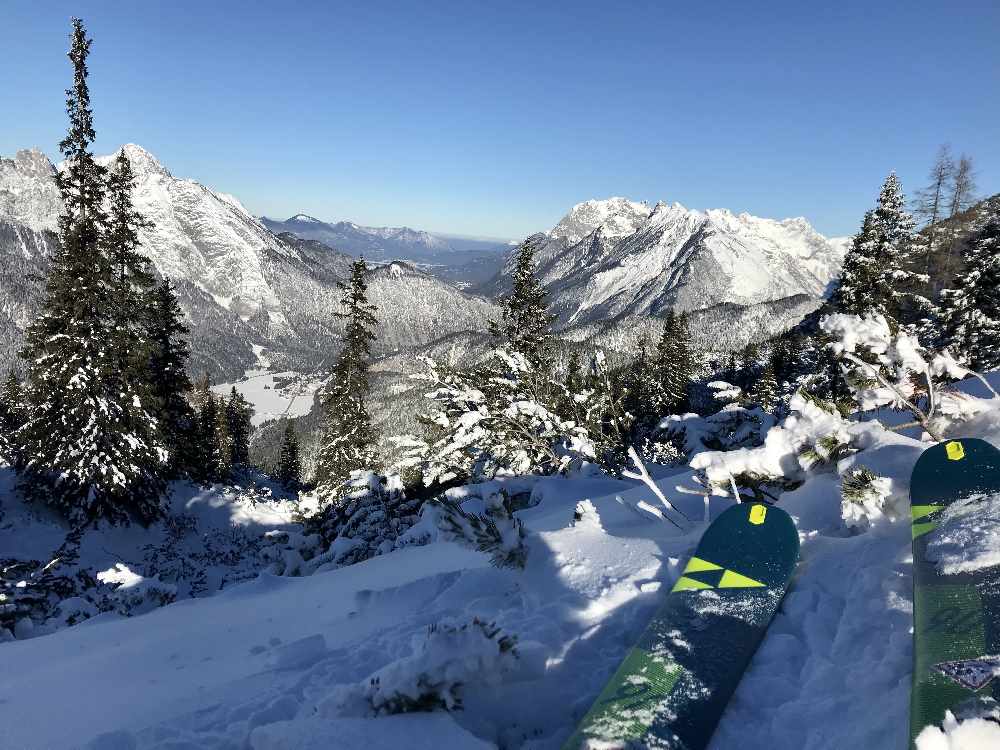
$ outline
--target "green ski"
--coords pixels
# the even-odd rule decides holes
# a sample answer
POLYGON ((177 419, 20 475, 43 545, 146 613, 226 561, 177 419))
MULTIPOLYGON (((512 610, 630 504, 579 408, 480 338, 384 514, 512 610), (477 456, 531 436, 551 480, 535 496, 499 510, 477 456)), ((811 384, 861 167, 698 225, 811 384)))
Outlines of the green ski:
POLYGON ((618 743, 623 746, 699 750, 707 746, 727 704, 757 648, 786 591, 798 557, 799 538, 791 518, 781 509, 761 504, 740 504, 726 510, 709 526, 665 602, 562 749, 579 750, 592 740, 595 747, 618 743))
POLYGON ((950 524, 962 523, 962 517, 974 517, 980 498, 1000 492, 1000 450, 979 439, 960 439, 934 445, 921 454, 911 477, 911 504, 913 548, 914 618, 914 661, 910 719, 911 745, 924 726, 941 724, 948 709, 954 711, 964 704, 971 706, 980 698, 1000 699, 1000 678, 994 678, 1000 669, 1000 568, 943 572, 938 562, 941 558, 939 527, 951 528, 950 524))

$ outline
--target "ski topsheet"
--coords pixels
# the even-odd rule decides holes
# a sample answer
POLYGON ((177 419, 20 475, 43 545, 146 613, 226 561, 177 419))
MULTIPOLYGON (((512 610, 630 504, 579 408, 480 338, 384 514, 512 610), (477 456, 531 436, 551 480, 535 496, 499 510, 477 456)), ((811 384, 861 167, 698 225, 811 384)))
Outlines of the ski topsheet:
POLYGON ((793 522, 783 510, 761 504, 740 504, 726 510, 709 526, 670 594, 639 640, 616 671, 562 750, 616 746, 699 750, 707 745, 726 706, 755 652, 786 591, 798 557, 799 541, 793 522))
MULTIPOLYGON (((977 547, 992 526, 1000 529, 1000 497, 1000 450, 979 439, 960 439, 935 445, 924 451, 913 470, 911 484, 914 602, 914 663, 910 718, 911 743, 925 726, 941 724, 948 709, 960 717, 967 711, 974 713, 980 698, 1000 699, 1000 567, 983 567, 977 563, 977 547)), ((989 564, 989 550, 979 550, 987 554, 980 558, 989 564)))

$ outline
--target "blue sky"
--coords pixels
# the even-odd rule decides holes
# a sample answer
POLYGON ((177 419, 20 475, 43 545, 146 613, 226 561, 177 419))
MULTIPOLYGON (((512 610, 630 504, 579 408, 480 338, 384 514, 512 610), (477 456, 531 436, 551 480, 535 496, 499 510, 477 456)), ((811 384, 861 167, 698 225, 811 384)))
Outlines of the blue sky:
POLYGON ((510 238, 550 227, 574 202, 617 194, 652 202, 661 199, 697 208, 723 207, 770 217, 805 216, 826 235, 853 234, 888 170, 896 169, 909 193, 923 182, 939 142, 975 157, 981 194, 1000 192, 1000 10, 997 0, 827 3, 795 2, 419 2, 79 2, 10 0, 0 3, 0 155, 35 144, 54 157, 66 125, 62 91, 71 82, 66 50, 70 15, 82 13, 94 42, 90 73, 100 153, 126 142, 139 142, 176 174, 236 195, 255 213, 284 217, 300 211, 326 219, 510 238))

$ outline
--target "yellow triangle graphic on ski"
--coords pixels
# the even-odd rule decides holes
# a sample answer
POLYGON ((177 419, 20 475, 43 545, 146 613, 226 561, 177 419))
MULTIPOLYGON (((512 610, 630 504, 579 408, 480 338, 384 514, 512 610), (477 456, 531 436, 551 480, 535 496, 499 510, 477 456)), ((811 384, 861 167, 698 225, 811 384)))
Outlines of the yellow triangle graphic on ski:
POLYGON ((689 590, 694 590, 709 589, 713 588, 711 585, 682 575, 677 581, 672 590, 674 592, 689 590))
POLYGON ((722 570, 722 566, 717 565, 706 560, 694 556, 693 555, 684 570, 684 574, 698 572, 718 570, 722 570))
POLYGON ((765 584, 743 575, 731 570, 726 570, 723 575, 718 585, 718 588, 736 588, 759 587, 765 587, 765 584))

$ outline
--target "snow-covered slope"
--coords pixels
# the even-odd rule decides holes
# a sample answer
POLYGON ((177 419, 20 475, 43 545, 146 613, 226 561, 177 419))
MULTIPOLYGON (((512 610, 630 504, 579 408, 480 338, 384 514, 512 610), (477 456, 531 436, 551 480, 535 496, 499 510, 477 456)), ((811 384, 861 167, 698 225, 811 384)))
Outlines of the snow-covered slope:
MULTIPOLYGON (((692 312, 726 304, 746 307, 770 303, 803 295, 820 301, 838 272, 844 255, 844 240, 831 241, 814 231, 805 219, 770 220, 721 210, 694 211, 677 204, 658 203, 654 208, 622 198, 578 203, 550 232, 535 236, 536 258, 555 313, 563 327, 599 324, 627 317, 662 316, 669 309, 692 312)), ((508 283, 509 264, 500 278, 501 289, 508 283)))
MULTIPOLYGON (((0 718, 17 717, 0 723, 0 747, 39 750, 83 747, 89 750, 235 747, 256 750, 423 747, 519 750, 559 749, 674 582, 706 524, 732 503, 727 497, 699 497, 691 470, 658 468, 657 483, 671 503, 691 520, 680 529, 662 521, 660 501, 644 486, 599 475, 500 480, 511 496, 522 497, 527 556, 524 570, 492 568, 483 552, 446 540, 428 515, 407 534, 409 543, 365 562, 300 578, 278 578, 265 574, 206 599, 180 602, 131 619, 108 614, 46 636, 0 644, 0 718), (367 697, 375 690, 424 692, 457 683, 462 711, 375 716, 367 697), (495 641, 474 638, 477 619, 517 639, 513 653, 502 656, 495 641)), ((857 450, 781 495, 779 504, 793 516, 801 536, 801 560, 790 591, 724 715, 708 750, 831 750, 845 748, 904 750, 909 746, 908 707, 912 645, 911 536, 907 500, 911 469, 926 444, 871 422, 850 423, 857 450), (839 476, 861 466, 885 478, 885 512, 854 533, 844 527, 839 476)), ((786 421, 762 448, 711 455, 715 468, 797 460, 796 436, 842 420, 818 409, 786 421)), ((1000 406, 982 401, 977 414, 953 429, 1000 443, 1000 406)), ((1000 728, 989 722, 972 725, 981 740, 961 744, 921 743, 920 749, 993 750, 1000 728)), ((481 512, 485 498, 498 489, 495 482, 447 491, 469 512, 481 512)), ((9 471, 0 471, 0 502, 9 498, 9 471)), ((975 380, 959 387, 982 398, 988 394, 975 380)), ((211 512, 202 499, 193 512, 211 512)))

